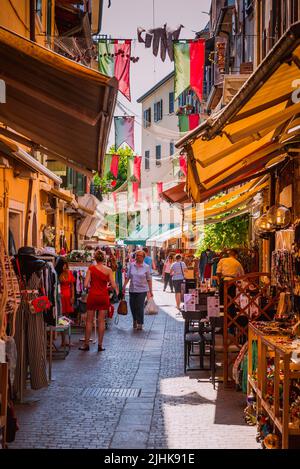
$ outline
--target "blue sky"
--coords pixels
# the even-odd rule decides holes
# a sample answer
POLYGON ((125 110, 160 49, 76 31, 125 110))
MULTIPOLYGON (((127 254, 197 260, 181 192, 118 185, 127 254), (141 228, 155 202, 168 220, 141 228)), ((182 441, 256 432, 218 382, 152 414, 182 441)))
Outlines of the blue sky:
MULTIPOLYGON (((201 12, 209 12, 211 0, 111 0, 111 7, 107 8, 108 1, 104 0, 102 28, 101 33, 116 38, 125 39, 134 39, 132 46, 132 55, 141 57, 138 63, 131 63, 131 91, 132 99, 131 103, 119 93, 118 100, 126 106, 134 114, 138 114, 137 121, 141 123, 141 104, 135 103, 137 99, 156 83, 174 69, 174 65, 167 56, 165 63, 153 56, 151 49, 145 49, 144 45, 137 42, 137 27, 142 26, 147 29, 160 26, 166 23, 170 26, 184 25, 180 38, 187 39, 196 37, 194 31, 198 31, 204 28, 208 21, 208 15, 201 12), (154 18, 153 15, 153 4, 154 6, 154 18)), ((136 152, 140 154, 141 146, 141 126, 135 123, 135 140, 136 152)), ((115 115, 123 115, 122 111, 117 106, 115 115)), ((109 144, 114 142, 113 125, 109 144)))

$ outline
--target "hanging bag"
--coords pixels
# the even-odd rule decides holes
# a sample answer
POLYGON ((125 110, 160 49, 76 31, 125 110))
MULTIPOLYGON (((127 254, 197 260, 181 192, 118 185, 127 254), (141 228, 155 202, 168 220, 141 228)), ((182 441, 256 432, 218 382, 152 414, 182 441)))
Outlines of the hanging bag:
POLYGON ((117 313, 120 315, 127 315, 128 311, 128 307, 127 303, 125 299, 122 299, 119 304, 118 306, 117 313))
POLYGON ((158 314, 158 307, 155 302, 153 298, 152 297, 148 299, 147 304, 145 308, 145 314, 149 315, 153 315, 158 314))

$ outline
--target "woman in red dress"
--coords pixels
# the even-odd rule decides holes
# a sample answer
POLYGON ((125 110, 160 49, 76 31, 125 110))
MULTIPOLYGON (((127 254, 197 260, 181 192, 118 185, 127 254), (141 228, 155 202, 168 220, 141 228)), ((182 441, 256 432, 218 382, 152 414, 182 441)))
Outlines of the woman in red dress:
POLYGON ((62 272, 59 277, 60 284, 61 288, 61 294, 62 314, 67 315, 71 313, 74 313, 75 291, 74 287, 75 279, 72 273, 69 269, 67 260, 63 259, 63 263, 62 272))
POLYGON ((98 263, 89 267, 84 284, 85 289, 90 285, 87 301, 87 313, 85 337, 85 342, 78 350, 89 351, 89 342, 92 330, 95 311, 98 311, 98 352, 105 350, 102 346, 103 339, 105 328, 105 314, 108 310, 110 306, 110 302, 108 290, 108 282, 115 289, 118 295, 118 288, 115 282, 112 269, 104 265, 105 259, 105 253, 98 251, 95 254, 95 261, 98 263))

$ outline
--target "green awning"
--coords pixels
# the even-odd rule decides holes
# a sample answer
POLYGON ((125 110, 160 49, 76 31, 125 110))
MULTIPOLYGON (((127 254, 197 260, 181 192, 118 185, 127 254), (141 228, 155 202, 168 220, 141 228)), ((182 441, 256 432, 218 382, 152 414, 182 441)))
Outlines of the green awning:
POLYGON ((129 245, 138 245, 145 246, 146 244, 147 239, 151 238, 160 234, 175 227, 174 223, 170 224, 164 224, 144 226, 139 229, 134 231, 127 239, 124 239, 124 244, 129 245))

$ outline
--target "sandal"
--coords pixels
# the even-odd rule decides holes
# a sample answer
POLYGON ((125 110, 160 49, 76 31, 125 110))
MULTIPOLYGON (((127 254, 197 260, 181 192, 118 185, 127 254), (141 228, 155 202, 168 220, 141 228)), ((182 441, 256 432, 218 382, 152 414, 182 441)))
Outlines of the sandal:
POLYGON ((79 350, 84 351, 89 351, 90 350, 89 345, 83 344, 85 345, 80 346, 79 349, 79 350))
POLYGON ((105 347, 104 349, 103 347, 98 345, 98 352, 105 351, 105 347))

